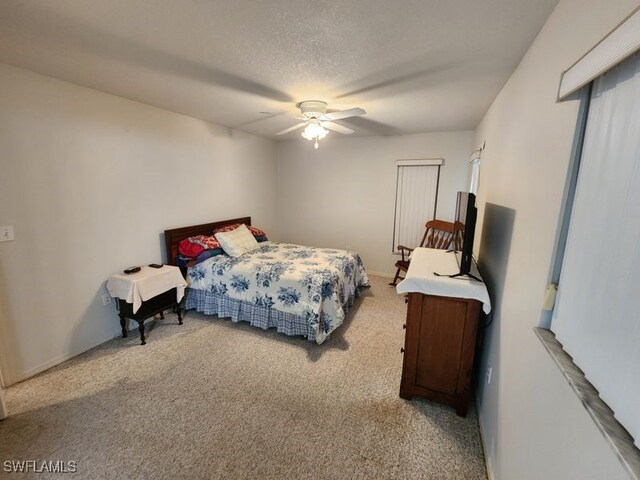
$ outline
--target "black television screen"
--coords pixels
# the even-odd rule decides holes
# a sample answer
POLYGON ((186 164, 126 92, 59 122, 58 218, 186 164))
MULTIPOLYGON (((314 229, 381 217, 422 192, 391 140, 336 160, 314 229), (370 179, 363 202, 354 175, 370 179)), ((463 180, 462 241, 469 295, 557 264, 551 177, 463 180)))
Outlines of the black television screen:
POLYGON ((475 205, 475 194, 464 192, 458 192, 457 196, 456 213, 454 223, 454 247, 460 268, 460 274, 464 275, 469 273, 471 269, 473 245, 477 213, 477 209, 475 205))

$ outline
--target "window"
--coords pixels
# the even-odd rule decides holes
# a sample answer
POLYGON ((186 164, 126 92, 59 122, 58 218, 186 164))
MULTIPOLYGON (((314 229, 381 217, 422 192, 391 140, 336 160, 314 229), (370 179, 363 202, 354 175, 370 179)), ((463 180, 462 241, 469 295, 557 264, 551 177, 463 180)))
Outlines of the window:
POLYGON ((640 268, 640 134, 640 54, 635 54, 593 82, 581 157, 559 283, 557 299, 551 322, 551 329, 560 343, 613 411, 616 418, 633 436, 636 445, 640 447, 640 298, 637 285, 640 268))
POLYGON ((423 236, 426 222, 435 218, 440 167, 443 163, 443 159, 425 159, 421 160, 397 160, 397 181, 393 246, 393 252, 398 254, 397 245, 403 245, 409 247, 416 247, 423 236))

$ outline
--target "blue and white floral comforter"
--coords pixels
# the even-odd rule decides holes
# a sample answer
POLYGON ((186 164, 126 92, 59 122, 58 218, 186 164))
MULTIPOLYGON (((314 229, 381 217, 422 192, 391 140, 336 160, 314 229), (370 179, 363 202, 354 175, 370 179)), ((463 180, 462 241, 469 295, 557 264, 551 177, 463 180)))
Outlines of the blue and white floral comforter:
POLYGON ((264 242, 255 250, 234 258, 224 255, 213 257, 189 269, 187 277, 190 286, 185 307, 221 317, 231 317, 233 321, 248 321, 253 325, 263 328, 277 327, 278 331, 290 335, 302 335, 320 344, 343 322, 346 312, 361 289, 370 287, 362 261, 357 253, 341 250, 310 247, 272 242, 264 242))

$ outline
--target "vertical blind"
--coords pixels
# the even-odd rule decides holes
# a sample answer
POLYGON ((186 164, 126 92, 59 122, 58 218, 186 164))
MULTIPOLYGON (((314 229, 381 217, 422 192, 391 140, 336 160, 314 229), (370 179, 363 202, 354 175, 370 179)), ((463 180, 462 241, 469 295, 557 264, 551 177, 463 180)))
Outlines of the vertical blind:
POLYGON ((640 157, 640 53, 625 61, 594 82, 575 196, 551 328, 560 342, 614 412, 615 416, 634 438, 636 445, 640 447, 640 157))
POLYGON ((397 251, 397 246, 402 245, 413 248, 418 245, 424 233, 426 222, 435 218, 439 174, 439 170, 443 160, 401 160, 397 162, 397 180, 396 203, 393 252, 397 251))

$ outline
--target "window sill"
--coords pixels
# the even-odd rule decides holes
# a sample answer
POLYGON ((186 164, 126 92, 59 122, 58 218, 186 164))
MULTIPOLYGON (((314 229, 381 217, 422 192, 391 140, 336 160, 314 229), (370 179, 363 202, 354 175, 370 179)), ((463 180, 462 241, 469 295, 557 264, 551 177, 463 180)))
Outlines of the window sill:
POLYGON ((634 445, 632 437, 614 417, 613 412, 599 396, 598 392, 585 377, 583 372, 574 364, 571 356, 563 350, 562 345, 550 330, 536 327, 534 331, 574 391, 602 434, 610 445, 618 458, 633 480, 640 480, 640 450, 634 445))

